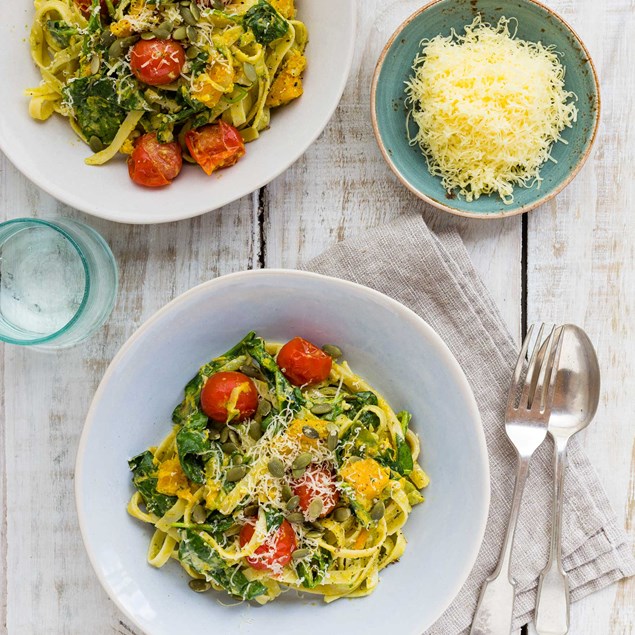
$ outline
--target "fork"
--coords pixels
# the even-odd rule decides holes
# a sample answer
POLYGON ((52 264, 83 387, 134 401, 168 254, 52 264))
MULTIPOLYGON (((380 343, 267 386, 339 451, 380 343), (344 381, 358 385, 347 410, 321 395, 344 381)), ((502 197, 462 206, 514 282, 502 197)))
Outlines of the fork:
POLYGON ((509 393, 505 416, 505 431, 517 454, 517 470, 509 521, 499 560, 495 570, 486 580, 482 588, 471 630, 469 635, 510 635, 511 631, 516 590, 516 581, 511 574, 511 560, 515 531, 524 488, 532 455, 545 439, 552 406, 556 372, 554 372, 559 351, 562 332, 562 327, 552 327, 544 343, 545 324, 541 324, 532 352, 528 367, 526 363, 526 357, 536 325, 531 326, 526 336, 515 368, 509 393))

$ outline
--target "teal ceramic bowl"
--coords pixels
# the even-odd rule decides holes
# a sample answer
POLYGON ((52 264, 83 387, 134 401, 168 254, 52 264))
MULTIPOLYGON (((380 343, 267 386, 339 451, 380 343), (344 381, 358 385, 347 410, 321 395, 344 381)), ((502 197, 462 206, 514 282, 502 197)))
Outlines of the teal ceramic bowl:
POLYGON ((600 107, 599 86, 596 71, 586 48, 575 32, 549 8, 533 0, 454 0, 437 0, 420 9, 399 27, 382 52, 373 79, 371 95, 371 113, 375 135, 384 157, 401 182, 416 195, 440 209, 457 215, 483 219, 505 217, 529 211, 555 196, 576 176, 589 154, 598 128, 600 107), (430 174, 420 147, 409 145, 407 125, 412 126, 411 135, 416 134, 416 124, 407 122, 407 112, 404 105, 406 80, 412 75, 412 64, 420 49, 420 40, 441 34, 448 37, 453 27, 460 34, 464 33, 464 26, 471 23, 479 12, 484 22, 496 24, 501 16, 518 20, 518 38, 554 46, 561 55, 561 61, 566 68, 565 87, 577 95, 578 121, 570 128, 566 128, 561 135, 568 143, 557 142, 552 149, 552 155, 558 163, 548 161, 541 168, 542 182, 540 188, 514 188, 514 201, 507 206, 496 193, 470 202, 446 192, 439 178, 430 174))

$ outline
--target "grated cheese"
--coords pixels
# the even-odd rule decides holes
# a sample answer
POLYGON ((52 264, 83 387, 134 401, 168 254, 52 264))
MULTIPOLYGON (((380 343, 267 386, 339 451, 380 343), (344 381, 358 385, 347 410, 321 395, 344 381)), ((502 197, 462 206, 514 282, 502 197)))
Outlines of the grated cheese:
POLYGON ((483 194, 497 193, 507 205, 513 202, 513 186, 530 187, 541 184, 540 167, 547 160, 555 161, 551 155, 553 142, 562 141, 560 133, 576 121, 575 95, 564 88, 565 70, 554 48, 516 38, 509 30, 510 20, 503 17, 495 27, 482 22, 480 16, 465 28, 465 36, 460 36, 454 30, 449 37, 438 36, 421 42, 422 51, 413 64, 414 76, 405 84, 410 118, 417 124, 418 132, 409 142, 420 145, 432 174, 441 177, 443 187, 450 193, 456 191, 468 201, 476 200, 483 194))

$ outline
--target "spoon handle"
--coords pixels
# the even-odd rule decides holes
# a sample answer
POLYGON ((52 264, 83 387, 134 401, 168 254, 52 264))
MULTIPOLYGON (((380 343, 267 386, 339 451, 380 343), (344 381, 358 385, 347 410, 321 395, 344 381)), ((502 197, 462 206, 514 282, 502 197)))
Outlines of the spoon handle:
POLYGON ((569 630, 569 592, 568 577, 563 568, 562 561, 561 541, 562 531, 562 513, 565 475, 567 458, 566 449, 568 438, 554 437, 554 496, 552 518, 552 529, 549 560, 545 568, 540 574, 537 597, 535 621, 537 633, 541 635, 566 635, 569 630))

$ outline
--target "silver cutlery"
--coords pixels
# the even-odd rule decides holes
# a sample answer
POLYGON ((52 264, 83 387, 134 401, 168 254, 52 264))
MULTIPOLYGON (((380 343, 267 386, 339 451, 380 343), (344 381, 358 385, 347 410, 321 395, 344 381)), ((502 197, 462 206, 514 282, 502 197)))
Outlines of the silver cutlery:
POLYGON ((531 457, 546 437, 554 391, 557 361, 560 348, 562 328, 553 328, 543 343, 544 323, 540 328, 532 350, 531 358, 527 367, 526 356, 535 330, 534 325, 529 329, 516 365, 509 393, 505 417, 505 431, 516 451, 518 460, 516 477, 508 526, 497 567, 484 583, 471 629, 470 635, 510 635, 512 624, 516 585, 510 570, 515 529, 531 457))
POLYGON ((577 326, 567 324, 562 328, 561 351, 548 431, 554 442, 554 480, 551 542, 549 560, 539 579, 535 619, 536 629, 539 635, 566 635, 569 630, 569 592, 567 575, 563 569, 561 548, 562 514, 567 445, 572 436, 588 426, 596 413, 600 392, 600 373, 597 357, 593 346, 585 332, 577 326))

